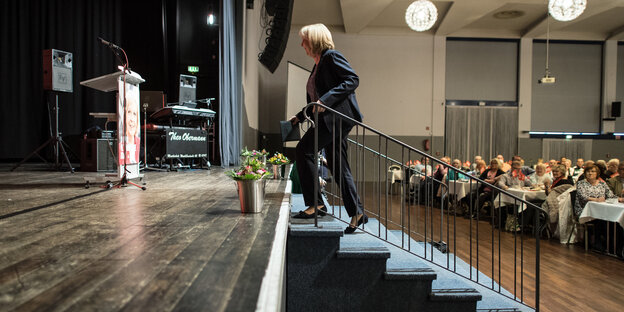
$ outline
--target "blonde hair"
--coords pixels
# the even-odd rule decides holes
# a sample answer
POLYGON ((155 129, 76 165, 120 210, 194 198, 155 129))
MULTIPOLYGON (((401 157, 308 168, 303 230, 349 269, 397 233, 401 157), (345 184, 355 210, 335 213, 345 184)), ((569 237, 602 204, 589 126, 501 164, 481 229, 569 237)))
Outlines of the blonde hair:
POLYGON ((308 41, 311 51, 315 55, 321 55, 324 50, 330 49, 334 49, 334 44, 331 33, 327 27, 323 24, 319 23, 302 27, 299 33, 300 37, 308 41))

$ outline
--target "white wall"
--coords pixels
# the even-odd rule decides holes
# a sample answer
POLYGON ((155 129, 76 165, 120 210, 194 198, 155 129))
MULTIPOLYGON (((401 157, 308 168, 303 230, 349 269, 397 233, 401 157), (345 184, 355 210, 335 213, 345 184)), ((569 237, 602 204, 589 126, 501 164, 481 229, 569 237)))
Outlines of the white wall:
POLYGON ((257 56, 260 51, 258 43, 262 31, 258 28, 261 9, 261 5, 256 5, 254 10, 245 9, 244 14, 243 60, 242 69, 243 108, 242 117, 243 119, 241 123, 243 132, 242 137, 242 146, 252 148, 257 147, 257 132, 259 128, 259 120, 258 116, 259 104, 260 76, 260 64, 258 61, 257 56))
MULTIPOLYGON (((364 122, 372 127, 390 135, 428 136, 431 132, 425 128, 431 125, 431 110, 433 82, 433 36, 416 34, 412 35, 385 36, 381 35, 360 35, 346 34, 340 29, 331 29, 336 48, 343 53, 360 78, 360 85, 356 92, 359 105, 364 116, 364 122)), ((286 97, 286 65, 288 60, 310 70, 313 66, 313 60, 306 56, 300 44, 298 33, 300 26, 293 25, 284 57, 275 73, 271 74, 265 69, 260 69, 260 132, 279 133, 278 121, 287 117, 284 112, 286 97)), ((305 105, 305 94, 301 94, 301 107, 305 105)), ((443 119, 437 122, 443 123, 443 119)))

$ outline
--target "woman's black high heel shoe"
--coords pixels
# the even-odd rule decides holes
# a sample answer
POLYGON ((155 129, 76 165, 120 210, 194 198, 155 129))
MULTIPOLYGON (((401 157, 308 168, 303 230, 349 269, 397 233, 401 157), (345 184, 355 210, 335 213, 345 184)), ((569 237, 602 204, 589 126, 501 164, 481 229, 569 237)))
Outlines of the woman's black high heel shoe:
MULTIPOLYGON (((296 215, 292 217, 294 218, 303 219, 309 219, 314 218, 314 213, 308 214, 303 211, 298 211, 300 212, 296 215)), ((318 210, 318 215, 321 216, 325 216, 327 213, 327 208, 324 206, 318 210)))
MULTIPOLYGON (((346 228, 344 231, 345 234, 350 234, 354 233, 357 229, 357 227, 353 227, 350 225, 346 227, 346 228)), ((362 224, 362 223, 366 224, 368 222, 368 218, 365 214, 358 220, 357 225, 358 226, 362 224)))

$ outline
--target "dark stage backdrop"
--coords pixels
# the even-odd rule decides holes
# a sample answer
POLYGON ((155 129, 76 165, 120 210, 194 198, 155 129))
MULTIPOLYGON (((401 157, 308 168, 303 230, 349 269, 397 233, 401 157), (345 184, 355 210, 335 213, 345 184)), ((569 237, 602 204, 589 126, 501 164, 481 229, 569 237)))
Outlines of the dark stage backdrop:
POLYGON ((114 95, 98 93, 81 87, 77 82, 114 71, 116 63, 113 54, 94 39, 101 36, 117 42, 121 39, 121 1, 43 0, 3 0, 0 5, 0 100, 0 115, 2 119, 0 126, 0 136, 2 140, 0 148, 0 159, 21 159, 50 137, 46 99, 54 100, 54 95, 50 92, 44 92, 42 86, 42 50, 53 48, 73 53, 73 93, 58 93, 60 107, 59 120, 60 130, 64 135, 79 134, 88 126, 88 120, 84 117, 91 111, 106 111, 111 109, 114 95))
MULTIPOLYGON (((206 25, 206 16, 211 11, 219 12, 219 0, 62 0, 1 0, 0 5, 0 78, 0 161, 19 161, 49 138, 47 100, 54 102, 54 95, 59 94, 59 127, 66 141, 70 141, 76 157, 69 156, 75 162, 80 155, 78 140, 87 129, 93 126, 103 127, 103 121, 89 116, 89 112, 115 112, 115 93, 106 93, 80 86, 79 82, 116 71, 118 63, 112 52, 98 41, 98 36, 122 46, 127 53, 131 69, 139 73, 147 81, 141 85, 141 90, 164 91, 170 103, 178 100, 178 75, 185 74, 187 65, 199 65, 197 98, 217 97, 214 109, 218 112, 218 49, 219 31, 218 27, 206 25), (42 89, 42 50, 53 48, 73 53, 73 93, 52 93, 42 89)), ((51 155, 43 153, 49 160, 51 155)))

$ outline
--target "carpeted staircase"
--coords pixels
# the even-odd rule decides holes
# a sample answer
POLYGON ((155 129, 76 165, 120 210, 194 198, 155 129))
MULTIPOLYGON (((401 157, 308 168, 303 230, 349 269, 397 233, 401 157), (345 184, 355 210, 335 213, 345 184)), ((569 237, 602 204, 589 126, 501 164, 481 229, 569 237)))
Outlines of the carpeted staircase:
MULTIPOLYGON (((430 246, 410 239, 405 235, 402 239, 400 231, 388 231, 372 217, 366 225, 368 231, 380 233, 388 242, 360 231, 350 235, 342 234, 346 224, 330 216, 319 217, 319 227, 314 227, 314 220, 291 219, 287 245, 287 311, 533 311, 527 307, 478 284, 450 272, 393 245, 410 242, 410 251, 426 248, 432 261, 446 261, 447 255, 435 250, 431 255, 430 246)), ((301 195, 292 194, 292 213, 305 209, 301 195)), ((477 272, 461 260, 457 264, 456 271, 477 272)), ((347 213, 343 210, 337 214, 347 221, 347 213)))

